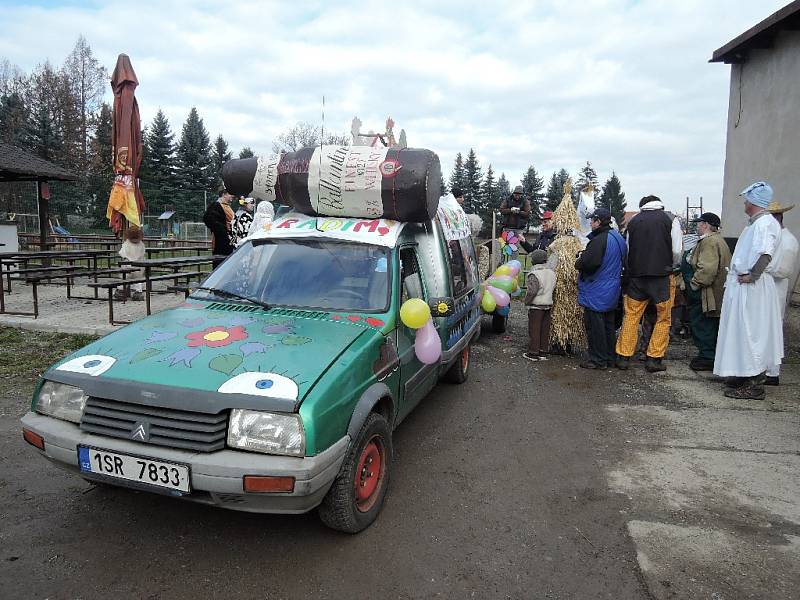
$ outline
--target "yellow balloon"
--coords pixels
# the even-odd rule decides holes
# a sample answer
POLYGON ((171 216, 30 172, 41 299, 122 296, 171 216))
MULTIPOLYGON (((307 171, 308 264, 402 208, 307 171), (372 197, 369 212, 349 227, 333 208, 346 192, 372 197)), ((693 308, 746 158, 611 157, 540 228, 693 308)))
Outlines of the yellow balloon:
POLYGON ((482 296, 481 305, 482 309, 487 313, 491 313, 495 310, 496 306, 496 301, 492 295, 487 291, 485 291, 482 296))
POLYGON ((424 300, 417 298, 411 298, 403 303, 400 309, 400 317, 403 324, 412 329, 418 329, 424 326, 431 318, 431 314, 429 306, 424 300))
POLYGON ((508 276, 512 276, 512 269, 508 266, 504 264, 505 265, 500 265, 496 270, 494 274, 494 275, 498 276, 502 276, 504 275, 508 276))

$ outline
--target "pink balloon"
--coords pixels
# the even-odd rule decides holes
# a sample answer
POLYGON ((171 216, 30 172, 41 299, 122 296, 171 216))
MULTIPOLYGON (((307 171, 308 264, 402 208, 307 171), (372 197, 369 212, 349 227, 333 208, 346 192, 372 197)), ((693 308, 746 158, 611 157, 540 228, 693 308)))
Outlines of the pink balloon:
POLYGON ((495 299, 497 306, 503 307, 510 305, 510 298, 509 294, 504 291, 490 285, 487 286, 487 290, 495 299))
POLYGON ((433 364, 439 361, 442 352, 441 345, 441 340, 432 320, 429 320, 424 326, 416 331, 415 340, 415 354, 420 361, 425 364, 433 364))
POLYGON ((519 273, 521 269, 520 270, 520 266, 508 263, 509 268, 510 268, 512 273, 512 277, 516 277, 519 273))

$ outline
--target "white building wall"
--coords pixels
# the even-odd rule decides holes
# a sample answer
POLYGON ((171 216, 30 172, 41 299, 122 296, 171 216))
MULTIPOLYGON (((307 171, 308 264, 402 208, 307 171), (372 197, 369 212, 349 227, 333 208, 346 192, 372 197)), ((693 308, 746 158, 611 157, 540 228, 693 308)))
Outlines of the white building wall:
POLYGON ((772 49, 750 50, 744 65, 731 65, 731 77, 722 209, 722 230, 725 237, 738 237, 746 222, 742 198, 737 195, 753 181, 765 180, 774 188, 776 200, 784 204, 796 204, 795 209, 784 214, 784 224, 796 234, 800 234, 800 31, 786 31, 779 34, 772 49))

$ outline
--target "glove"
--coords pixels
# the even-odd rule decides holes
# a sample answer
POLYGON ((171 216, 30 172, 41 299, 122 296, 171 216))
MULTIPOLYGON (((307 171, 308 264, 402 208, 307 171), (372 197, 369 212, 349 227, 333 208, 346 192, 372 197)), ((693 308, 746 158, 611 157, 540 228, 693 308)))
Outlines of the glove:
POLYGON ((513 207, 511 208, 512 212, 519 212, 520 209, 517 207, 513 207))

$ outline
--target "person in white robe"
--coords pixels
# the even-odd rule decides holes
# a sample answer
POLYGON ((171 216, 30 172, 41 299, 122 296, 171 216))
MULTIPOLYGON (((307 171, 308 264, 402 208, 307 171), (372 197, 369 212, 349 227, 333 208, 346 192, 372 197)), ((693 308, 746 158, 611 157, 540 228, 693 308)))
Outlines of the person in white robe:
MULTIPOLYGON (((766 271, 773 277, 778 293, 781 309, 781 321, 785 319, 785 313, 800 272, 800 249, 797 238, 783 225, 783 214, 792 209, 794 205, 783 207, 776 201, 772 201, 768 207, 769 211, 781 226, 781 235, 776 253, 766 271)), ((767 369, 765 385, 779 385, 780 364, 771 366, 767 369)))
POLYGON ((750 220, 742 232, 735 247, 726 281, 713 373, 721 377, 729 378, 730 387, 724 396, 742 399, 760 399, 764 397, 765 372, 770 366, 780 364, 783 357, 783 334, 780 301, 774 278, 764 272, 777 250, 781 233, 780 226, 767 210, 773 195, 772 187, 761 180, 747 187, 740 195, 745 198, 744 209, 750 220))
POLYGON ((258 203, 252 222, 250 223, 247 238, 255 236, 261 236, 267 232, 270 228, 275 216, 275 210, 273 204, 269 201, 263 200, 258 203))

